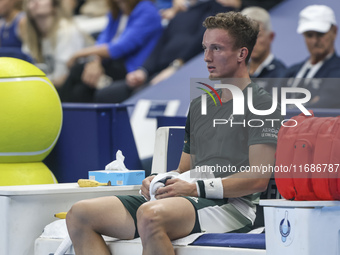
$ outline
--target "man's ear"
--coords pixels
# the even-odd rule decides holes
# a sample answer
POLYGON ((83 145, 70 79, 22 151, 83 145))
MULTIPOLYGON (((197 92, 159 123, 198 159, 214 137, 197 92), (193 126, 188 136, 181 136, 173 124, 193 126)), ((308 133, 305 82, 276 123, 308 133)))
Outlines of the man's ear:
POLYGON ((272 43, 275 37, 275 33, 274 32, 270 32, 269 39, 270 37, 270 42, 272 43))
POLYGON ((246 47, 242 47, 239 51, 238 60, 238 62, 242 62, 246 60, 247 57, 249 52, 247 48, 246 47))
POLYGON ((338 31, 338 27, 334 25, 332 25, 331 28, 332 29, 334 34, 335 34, 335 38, 336 36, 338 31))

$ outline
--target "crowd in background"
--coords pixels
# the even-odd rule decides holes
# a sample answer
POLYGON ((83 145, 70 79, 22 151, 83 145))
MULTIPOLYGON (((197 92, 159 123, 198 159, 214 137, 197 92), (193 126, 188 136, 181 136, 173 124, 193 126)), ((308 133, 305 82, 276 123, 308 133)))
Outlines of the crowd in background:
MULTIPOLYGON (((308 88, 311 92, 312 99, 307 104, 312 107, 336 108, 340 106, 336 97, 339 91, 338 86, 321 78, 338 78, 340 74, 340 59, 335 52, 334 43, 337 33, 337 26, 333 10, 326 6, 309 6, 300 12, 298 32, 303 35, 308 50, 310 54, 309 58, 294 66, 287 68, 284 63, 275 57, 271 51, 271 45, 275 37, 275 33, 272 28, 268 10, 283 0, 270 1, 252 0, 78 0, 0 0, 0 56, 16 57, 33 63, 45 72, 55 86, 63 102, 85 102, 118 103, 122 102, 145 87, 155 85, 168 78, 191 59, 203 52, 202 41, 204 30, 202 23, 205 18, 220 12, 239 11, 260 23, 260 32, 249 63, 249 73, 265 89, 271 94, 273 84, 265 78, 291 78, 287 86, 308 88), (80 29, 73 17, 84 15, 90 18, 106 15, 108 22, 99 34, 89 34, 80 29), (300 81, 305 78, 320 78, 313 82, 300 81)), ((296 94, 292 96, 298 98, 303 95, 296 94)))

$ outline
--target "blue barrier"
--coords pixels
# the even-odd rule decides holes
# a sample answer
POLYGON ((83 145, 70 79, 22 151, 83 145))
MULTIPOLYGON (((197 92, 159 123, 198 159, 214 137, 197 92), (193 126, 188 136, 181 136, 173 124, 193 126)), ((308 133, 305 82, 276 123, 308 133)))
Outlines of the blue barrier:
POLYGON ((55 147, 50 154, 44 161, 54 174, 60 183, 75 182, 81 178, 88 178, 88 171, 104 169, 106 164, 110 163, 114 159, 118 149, 122 151, 125 158, 125 163, 128 169, 142 169, 136 146, 131 128, 127 109, 129 105, 107 104, 83 104, 63 103, 63 122, 61 134, 55 147))
POLYGON ((156 117, 157 121, 157 127, 172 126, 185 126, 187 116, 158 116, 156 117))

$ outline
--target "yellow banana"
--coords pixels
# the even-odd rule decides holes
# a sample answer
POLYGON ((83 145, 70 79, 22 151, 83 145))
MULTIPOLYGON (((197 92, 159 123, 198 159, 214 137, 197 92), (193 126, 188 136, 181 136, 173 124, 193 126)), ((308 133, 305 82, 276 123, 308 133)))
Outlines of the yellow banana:
POLYGON ((101 183, 97 181, 93 180, 85 179, 79 179, 78 182, 79 187, 89 187, 106 186, 110 186, 111 184, 110 180, 108 183, 101 183))
POLYGON ((60 213, 56 213, 54 216, 54 217, 62 219, 65 219, 67 214, 67 212, 58 212, 60 213))

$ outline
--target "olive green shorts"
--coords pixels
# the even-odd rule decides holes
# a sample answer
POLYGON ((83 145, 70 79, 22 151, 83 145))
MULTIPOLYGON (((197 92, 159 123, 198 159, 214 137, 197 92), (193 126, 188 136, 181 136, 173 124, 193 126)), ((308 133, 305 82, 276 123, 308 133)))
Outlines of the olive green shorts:
MULTIPOLYGON (((190 234, 195 233, 206 232, 202 228, 200 222, 200 218, 198 212, 203 210, 201 209, 206 209, 211 210, 208 208, 218 208, 227 204, 228 204, 228 199, 209 199, 193 197, 183 197, 190 201, 194 207, 196 216, 195 224, 190 234)), ((116 196, 121 201, 132 217, 134 221, 136 229, 135 238, 139 237, 137 226, 137 218, 136 214, 139 207, 143 204, 147 202, 144 197, 140 196, 116 196)), ((249 224, 249 220, 245 223, 249 224)), ((212 217, 212 222, 214 222, 213 219, 212 217)), ((210 224, 212 223, 207 223, 210 224)), ((223 231, 226 232, 228 231, 223 231)))

